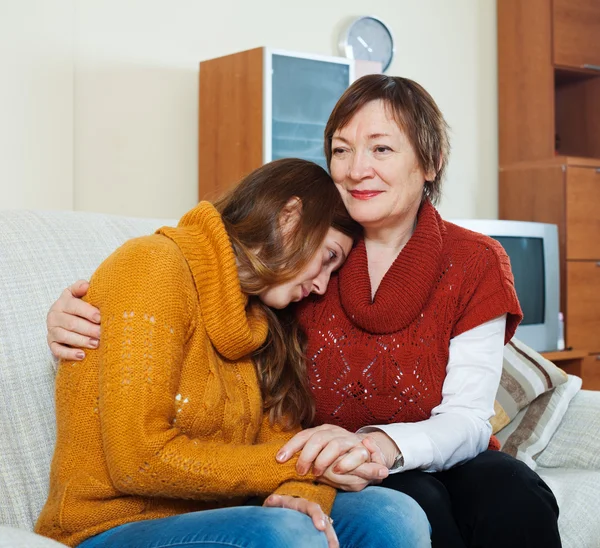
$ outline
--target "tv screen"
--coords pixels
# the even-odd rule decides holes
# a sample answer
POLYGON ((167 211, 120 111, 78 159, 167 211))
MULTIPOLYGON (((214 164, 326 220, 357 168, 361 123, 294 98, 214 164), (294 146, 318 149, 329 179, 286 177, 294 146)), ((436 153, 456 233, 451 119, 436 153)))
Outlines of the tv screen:
POLYGON ((512 271, 514 276, 516 291, 524 314, 522 325, 544 324, 545 314, 545 280, 543 238, 527 237, 491 236, 502 244, 510 259, 512 271))

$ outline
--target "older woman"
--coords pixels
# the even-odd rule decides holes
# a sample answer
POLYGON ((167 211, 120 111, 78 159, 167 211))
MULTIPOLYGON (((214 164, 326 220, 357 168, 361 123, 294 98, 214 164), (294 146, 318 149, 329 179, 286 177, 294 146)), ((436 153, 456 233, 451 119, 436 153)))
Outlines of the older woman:
MULTIPOLYGON (((316 403, 316 427, 299 432, 277 454, 282 464, 300 451, 296 469, 302 474, 311 470, 324 482, 344 490, 357 490, 381 480, 366 464, 371 454, 361 443, 367 434, 380 446, 391 474, 381 485, 410 494, 425 509, 432 527, 433 546, 530 547, 560 547, 557 523, 558 509, 553 493, 533 471, 505 454, 487 448, 495 446, 489 422, 501 373, 503 345, 512 337, 522 317, 507 256, 501 246, 493 240, 443 221, 433 205, 438 201, 449 149, 446 122, 430 95, 412 80, 371 74, 356 81, 339 100, 325 129, 325 150, 331 175, 351 216, 364 227, 364 239, 357 244, 325 295, 304 301, 298 308, 298 318, 308 337, 307 357, 310 384, 316 403)), ((99 336, 91 325, 82 321, 77 331, 87 337, 76 339, 64 330, 71 320, 64 312, 77 310, 68 294, 52 308, 49 318, 49 341, 58 356, 76 352, 57 343, 86 346, 90 335, 99 336)), ((87 309, 78 314, 88 318, 98 311, 87 309)))

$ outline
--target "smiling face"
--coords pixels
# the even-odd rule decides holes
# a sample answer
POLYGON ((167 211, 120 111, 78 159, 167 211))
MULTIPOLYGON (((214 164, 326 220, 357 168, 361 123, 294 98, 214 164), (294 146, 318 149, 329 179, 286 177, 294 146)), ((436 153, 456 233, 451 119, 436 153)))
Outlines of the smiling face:
POLYGON ((391 115, 382 100, 375 100, 368 103, 356 112, 348 124, 334 132, 332 140, 331 175, 352 218, 364 226, 368 235, 369 231, 399 227, 414 222, 423 196, 423 189, 426 178, 433 178, 435 174, 425 174, 420 166, 413 147, 405 134, 391 115))
POLYGON ((325 239, 316 253, 305 267, 292 279, 280 284, 270 286, 258 295, 261 301, 268 306, 277 309, 285 308, 292 302, 298 302, 311 293, 324 294, 327 288, 331 274, 342 266, 352 247, 352 238, 333 228, 330 228, 325 239))

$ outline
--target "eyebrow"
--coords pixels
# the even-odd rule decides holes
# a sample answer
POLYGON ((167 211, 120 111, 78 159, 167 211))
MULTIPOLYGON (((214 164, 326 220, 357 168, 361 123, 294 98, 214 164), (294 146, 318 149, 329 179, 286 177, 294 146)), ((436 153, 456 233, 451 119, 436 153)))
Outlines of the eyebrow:
MULTIPOLYGON (((390 137, 391 135, 387 133, 374 133, 367 136, 368 141, 369 140, 373 140, 378 139, 384 137, 390 137)), ((349 144, 349 141, 343 137, 334 135, 331 140, 337 140, 342 141, 347 144, 349 144)))

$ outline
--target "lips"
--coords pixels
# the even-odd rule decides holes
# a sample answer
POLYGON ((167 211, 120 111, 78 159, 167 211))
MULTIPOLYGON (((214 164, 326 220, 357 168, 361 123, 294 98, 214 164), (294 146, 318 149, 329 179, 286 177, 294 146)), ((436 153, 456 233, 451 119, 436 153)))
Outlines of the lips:
POLYGON ((353 190, 349 192, 353 198, 361 200, 367 200, 371 199, 380 195, 384 191, 368 190, 353 190))
POLYGON ((306 298, 309 294, 311 292, 302 286, 302 298, 306 298))

